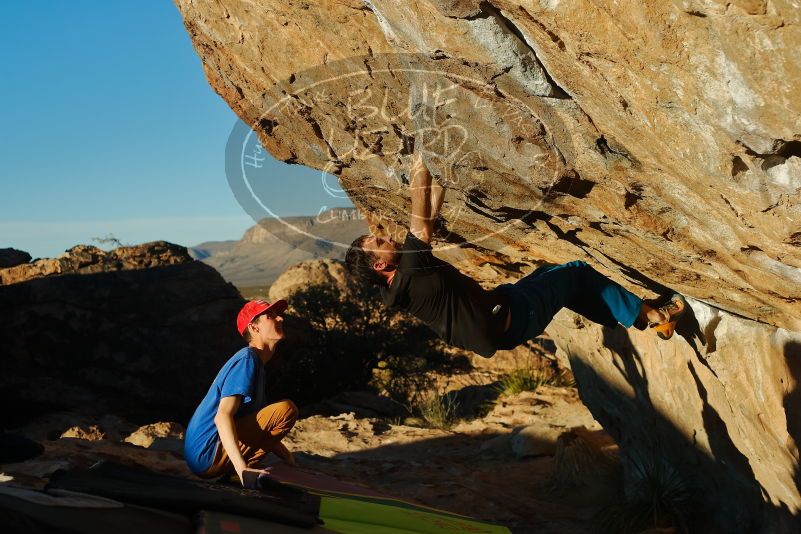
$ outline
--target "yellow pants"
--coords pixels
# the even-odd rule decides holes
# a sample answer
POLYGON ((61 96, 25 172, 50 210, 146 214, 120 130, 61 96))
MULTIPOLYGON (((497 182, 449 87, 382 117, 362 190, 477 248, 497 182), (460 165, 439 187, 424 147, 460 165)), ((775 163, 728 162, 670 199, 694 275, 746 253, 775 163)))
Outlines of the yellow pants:
MULTIPOLYGON (((285 437, 295 424, 298 414, 298 410, 295 404, 289 400, 283 400, 264 407, 257 412, 235 419, 235 425, 241 453, 248 466, 253 466, 267 454, 285 437)), ((213 463, 210 468, 199 476, 210 478, 221 476, 231 471, 234 467, 220 441, 218 442, 213 463)))

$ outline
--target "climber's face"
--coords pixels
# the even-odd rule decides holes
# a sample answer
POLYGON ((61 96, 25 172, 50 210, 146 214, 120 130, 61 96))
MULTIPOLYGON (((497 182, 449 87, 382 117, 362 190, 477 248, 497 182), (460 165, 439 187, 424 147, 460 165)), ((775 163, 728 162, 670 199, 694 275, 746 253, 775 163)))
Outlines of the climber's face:
POLYGON ((364 239, 362 243, 362 248, 373 256, 374 260, 373 264, 373 268, 379 271, 390 270, 396 268, 399 258, 399 254, 400 246, 391 238, 371 235, 364 239))

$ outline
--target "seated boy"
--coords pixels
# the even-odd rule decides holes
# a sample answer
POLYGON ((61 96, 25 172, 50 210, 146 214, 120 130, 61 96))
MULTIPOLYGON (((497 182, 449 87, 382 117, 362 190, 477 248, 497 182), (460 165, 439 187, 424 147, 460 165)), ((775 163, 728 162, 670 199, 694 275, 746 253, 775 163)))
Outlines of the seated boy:
POLYGON ((209 478, 236 472, 241 483, 244 469, 255 464, 269 452, 273 452, 289 465, 295 465, 292 455, 281 442, 294 425, 298 414, 297 407, 288 399, 267 406, 265 399, 265 365, 275 354, 276 346, 284 337, 282 315, 288 304, 281 299, 272 304, 258 300, 247 302, 237 316, 237 329, 248 344, 225 363, 214 380, 208 392, 196 410, 187 428, 185 439, 184 453, 189 469, 198 476, 209 478))

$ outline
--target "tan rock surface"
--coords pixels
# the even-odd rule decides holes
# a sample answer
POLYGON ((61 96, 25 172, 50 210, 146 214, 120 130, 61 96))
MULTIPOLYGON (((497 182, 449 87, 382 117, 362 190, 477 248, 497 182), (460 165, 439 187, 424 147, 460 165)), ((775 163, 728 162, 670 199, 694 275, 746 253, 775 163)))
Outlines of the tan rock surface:
POLYGON ((759 525, 767 532, 793 531, 795 520, 782 511, 801 508, 799 493, 799 422, 801 370, 801 335, 722 313, 691 299, 694 316, 685 320, 674 343, 661 342, 653 333, 602 328, 568 312, 561 312, 549 328, 560 350, 557 354, 572 367, 582 399, 606 430, 620 445, 624 460, 639 464, 666 457, 687 474, 694 473, 699 490, 710 495, 710 511, 703 529, 736 532, 759 525), (770 502, 762 507, 763 496, 768 496, 770 502), (759 509, 757 518, 750 515, 759 509))
POLYGON ((76 245, 57 258, 39 259, 31 263, 26 263, 0 270, 0 285, 7 285, 44 277, 67 274, 82 274, 137 269, 185 263, 193 261, 184 247, 161 241, 132 246, 122 246, 108 252, 91 245, 76 245))
POLYGON ((170 450, 179 452, 183 450, 183 442, 185 429, 182 425, 172 422, 160 422, 146 425, 139 428, 122 441, 146 448, 150 448, 156 450, 170 450))
POLYGON ((83 428, 79 426, 69 428, 59 437, 64 438, 74 438, 91 441, 98 441, 104 439, 104 434, 100 428, 96 425, 91 425, 87 428, 83 428))
POLYGON ((140 465, 154 471, 177 476, 191 477, 192 475, 182 457, 171 452, 151 450, 129 444, 106 440, 91 441, 77 438, 67 437, 53 441, 42 442, 45 448, 45 453, 36 458, 15 464, 4 464, 3 473, 14 478, 19 484, 34 487, 44 487, 47 478, 59 469, 80 468, 87 469, 102 459, 127 464, 140 465))
POLYGON ((414 135, 431 169, 447 186, 443 237, 437 251, 489 285, 517 278, 539 262, 584 259, 644 297, 672 288, 690 296, 704 342, 694 332, 657 345, 653 336, 573 329, 571 317, 550 332, 569 357, 584 400, 621 445, 631 477, 636 457, 653 454, 652 441, 675 446, 660 448, 659 458, 698 475, 706 531, 798 531, 799 491, 798 359, 801 324, 801 173, 801 93, 796 89, 801 75, 801 12, 793 0, 757 1, 679 0, 664 2, 566 0, 516 1, 430 0, 408 3, 390 1, 176 0, 210 83, 276 158, 332 172, 374 223, 394 232, 408 220, 409 139, 414 135))
POLYGON ((322 259, 318 260, 308 260, 293 266, 286 270, 271 286, 269 292, 269 300, 288 299, 292 293, 312 285, 322 285, 333 286, 346 293, 348 284, 345 266, 341 261, 329 259, 322 259))
POLYGON ((177 0, 210 82, 247 124, 254 125, 265 147, 277 158, 335 172, 358 205, 394 223, 403 223, 409 194, 397 187, 408 165, 403 136, 458 131, 459 139, 426 139, 429 164, 449 182, 445 214, 455 239, 483 240, 470 259, 477 267, 494 257, 523 266, 538 260, 591 259, 631 283, 645 277, 745 316, 780 326, 797 328, 801 257, 797 242, 801 179, 795 170, 801 144, 800 103, 795 81, 801 76, 799 13, 790 1, 771 2, 753 12, 751 4, 683 1, 669 2, 445 2, 430 0, 407 5, 386 0, 300 3, 273 0, 216 2, 177 0), (408 116, 421 105, 429 115, 408 116), (508 231, 489 237, 504 225, 508 231))

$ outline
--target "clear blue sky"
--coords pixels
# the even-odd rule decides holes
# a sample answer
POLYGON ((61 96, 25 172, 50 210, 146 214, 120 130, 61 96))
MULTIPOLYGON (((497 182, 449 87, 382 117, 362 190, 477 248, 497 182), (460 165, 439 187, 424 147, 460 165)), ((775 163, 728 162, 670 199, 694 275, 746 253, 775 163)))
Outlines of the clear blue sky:
MULTIPOLYGON (((234 199, 224 173, 225 143, 238 118, 209 86, 176 7, 167 0, 120 1, 66 1, 5 3, 0 21, 0 47, 3 59, 0 154, 0 248, 12 246, 29 252, 35 257, 56 256, 71 246, 111 233, 126 244, 163 239, 190 246, 208 240, 238 239, 252 221, 234 199)), ((347 201, 325 198, 319 172, 270 160, 277 177, 274 193, 279 215, 316 213, 321 205, 349 205, 347 201)))

